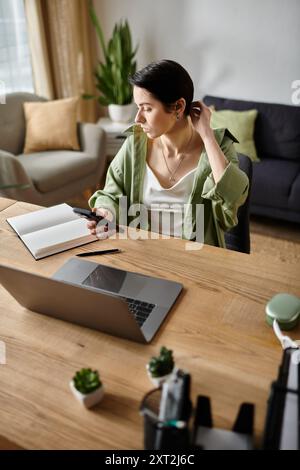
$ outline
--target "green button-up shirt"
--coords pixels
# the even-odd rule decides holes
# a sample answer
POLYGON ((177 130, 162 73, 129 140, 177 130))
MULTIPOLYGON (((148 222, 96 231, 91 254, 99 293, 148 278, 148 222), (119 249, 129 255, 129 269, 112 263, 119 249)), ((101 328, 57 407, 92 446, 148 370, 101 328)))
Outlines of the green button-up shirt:
MULTIPOLYGON (((188 201, 188 205, 204 204, 204 243, 216 246, 225 247, 224 232, 237 224, 237 208, 244 203, 248 193, 249 183, 247 175, 239 169, 237 154, 233 145, 236 140, 228 130, 224 128, 214 129, 215 138, 224 154, 229 162, 220 180, 215 184, 208 157, 204 148, 200 157, 194 178, 192 190, 188 201)), ((128 207, 133 204, 141 204, 143 195, 143 183, 146 165, 147 149, 147 136, 139 126, 133 126, 127 131, 131 134, 126 140, 120 150, 112 161, 108 170, 104 189, 96 191, 90 199, 89 204, 91 208, 98 207, 104 207, 112 210, 116 215, 118 222, 118 213, 119 199, 123 196, 127 196, 128 207)), ((185 213, 184 224, 196 226, 195 214, 190 211, 185 213)), ((148 230, 148 225, 140 228, 148 230)), ((129 224, 133 217, 128 217, 129 224)))

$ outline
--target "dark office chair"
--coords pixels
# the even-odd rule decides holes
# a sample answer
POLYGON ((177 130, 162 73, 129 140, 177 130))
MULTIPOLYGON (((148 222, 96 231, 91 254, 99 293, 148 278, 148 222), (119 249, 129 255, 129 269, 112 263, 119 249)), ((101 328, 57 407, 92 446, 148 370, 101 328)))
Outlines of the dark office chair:
POLYGON ((244 204, 238 210, 238 225, 226 232, 225 233, 225 238, 226 248, 228 249, 245 253, 250 253, 250 232, 249 223, 250 201, 250 197, 252 178, 252 162, 249 157, 242 154, 238 154, 239 161, 239 165, 240 169, 244 171, 247 175, 249 180, 249 189, 248 196, 244 204))

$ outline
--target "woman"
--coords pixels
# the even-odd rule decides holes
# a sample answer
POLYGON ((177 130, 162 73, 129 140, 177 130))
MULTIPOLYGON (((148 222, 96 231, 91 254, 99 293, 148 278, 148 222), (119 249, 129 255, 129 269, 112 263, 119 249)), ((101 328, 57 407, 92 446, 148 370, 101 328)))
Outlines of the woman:
MULTIPOLYGON (((192 81, 186 70, 176 62, 168 60, 162 60, 150 64, 133 75, 130 80, 133 86, 134 100, 138 108, 135 120, 136 125, 129 130, 133 134, 128 137, 109 167, 104 189, 96 192, 88 201, 91 207, 108 219, 112 219, 112 212, 118 215, 118 206, 121 196, 127 196, 128 207, 134 204, 144 204, 148 209, 160 207, 165 203, 171 213, 173 205, 182 209, 183 222, 188 224, 188 233, 195 233, 196 216, 195 211, 189 212, 185 211, 185 207, 194 207, 198 204, 204 204, 204 242, 211 245, 225 247, 224 232, 237 224, 237 209, 246 199, 248 192, 248 177, 238 168, 238 159, 233 144, 236 140, 227 129, 210 129, 210 109, 200 101, 192 102, 194 90, 192 81)), ((110 235, 102 225, 97 231, 98 238, 106 238, 110 235)), ((88 226, 92 234, 96 234, 96 222, 89 221, 88 226)), ((169 232, 176 236, 179 228, 175 221, 169 232)), ((182 238, 191 238, 184 234, 182 238)), ((147 228, 154 229, 148 224, 147 228)))

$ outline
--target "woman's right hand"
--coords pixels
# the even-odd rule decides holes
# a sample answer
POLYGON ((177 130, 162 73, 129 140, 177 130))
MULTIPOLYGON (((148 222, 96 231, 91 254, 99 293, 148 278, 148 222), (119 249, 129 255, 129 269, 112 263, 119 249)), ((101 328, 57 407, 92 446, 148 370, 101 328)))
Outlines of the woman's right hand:
MULTIPOLYGON (((116 233, 116 229, 108 230, 107 224, 97 222, 92 220, 88 220, 87 223, 87 227, 92 235, 96 235, 100 240, 103 240, 108 238, 116 233)), ((112 212, 107 209, 101 208, 95 208, 91 210, 96 213, 96 215, 103 217, 103 218, 109 222, 112 222, 114 219, 112 212)))

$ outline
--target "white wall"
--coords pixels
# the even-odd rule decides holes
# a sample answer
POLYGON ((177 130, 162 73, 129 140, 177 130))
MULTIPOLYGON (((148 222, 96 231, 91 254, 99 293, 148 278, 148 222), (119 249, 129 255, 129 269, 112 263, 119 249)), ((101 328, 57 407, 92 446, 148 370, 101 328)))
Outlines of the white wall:
POLYGON ((300 0, 132 0, 94 0, 96 10, 104 30, 106 39, 110 36, 114 23, 123 18, 128 18, 134 41, 140 44, 137 57, 139 69, 154 60, 166 58, 180 62, 191 74, 195 87, 195 98, 200 98, 205 94, 263 101, 291 104, 292 82, 300 77, 300 0))

